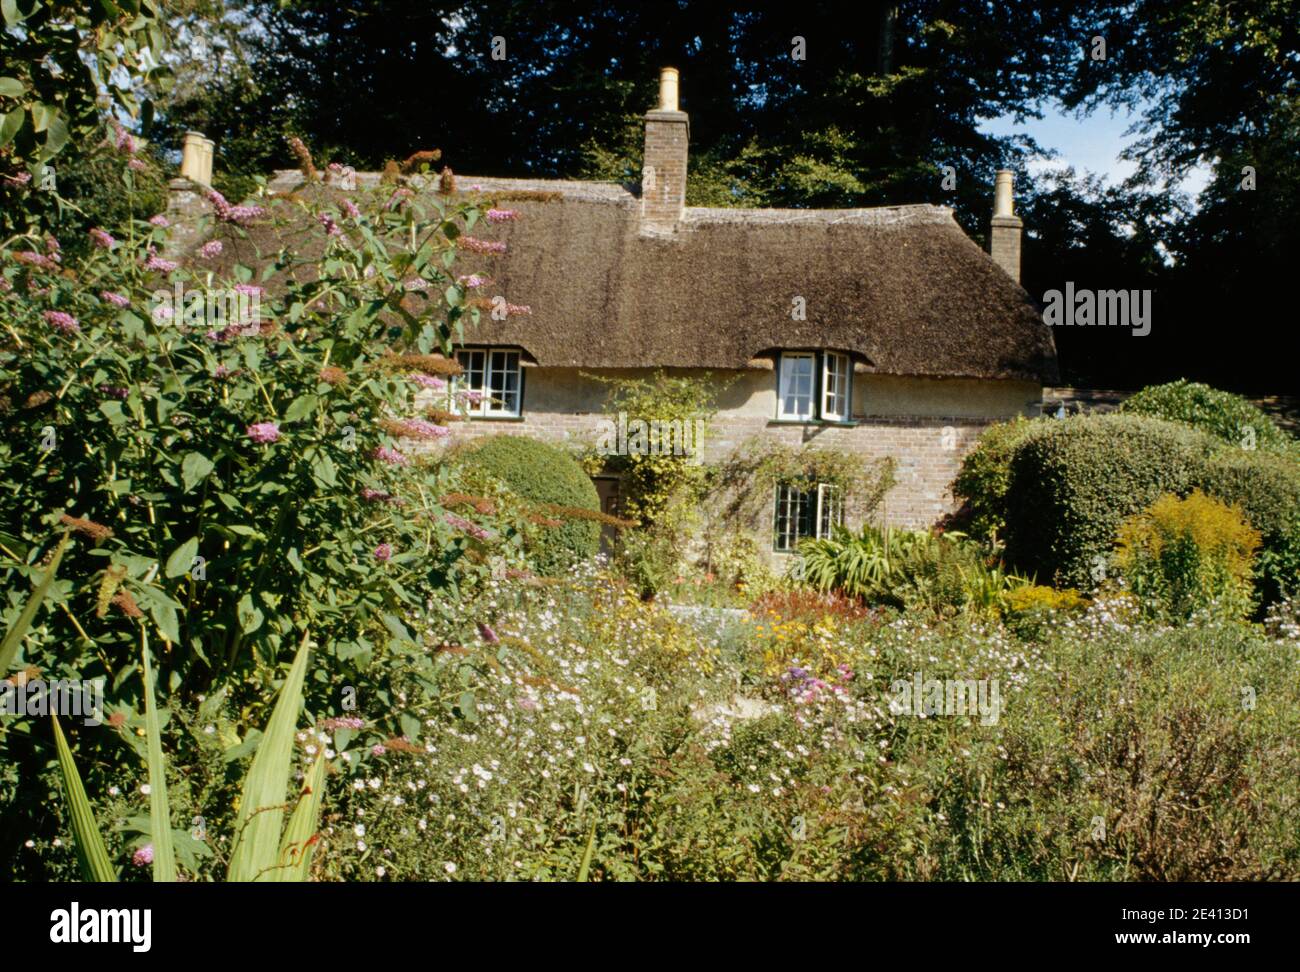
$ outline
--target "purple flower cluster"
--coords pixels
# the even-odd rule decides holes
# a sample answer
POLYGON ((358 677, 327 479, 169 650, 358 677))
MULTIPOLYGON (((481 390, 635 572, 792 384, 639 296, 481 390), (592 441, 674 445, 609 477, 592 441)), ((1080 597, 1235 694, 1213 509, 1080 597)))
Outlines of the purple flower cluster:
POLYGON ((266 211, 262 206, 231 205, 221 193, 214 189, 208 193, 208 198, 213 206, 214 213, 220 221, 243 226, 248 225, 251 221, 264 215, 266 211))
POLYGON ((489 531, 455 514, 449 512, 444 515, 445 522, 451 527, 479 540, 488 540, 491 536, 489 531))
POLYGON ((374 549, 373 554, 374 558, 380 562, 386 562, 391 559, 393 553, 393 549, 391 545, 387 543, 381 543, 374 549))
POLYGON ((386 491, 370 488, 364 488, 361 492, 362 499, 368 502, 401 504, 401 499, 386 491))
POLYGON ((219 240, 210 240, 202 245, 198 251, 199 255, 204 258, 213 258, 221 254, 223 250, 223 243, 219 240))
POLYGON ((163 214, 157 214, 149 219, 148 222, 153 225, 159 227, 168 227, 170 224, 168 219, 163 214))
POLYGON ((412 418, 402 422, 401 426, 405 434, 414 437, 438 439, 449 435, 449 430, 445 426, 441 426, 424 419, 412 418))
POLYGON ((148 257, 143 266, 144 270, 168 273, 173 271, 177 268, 178 264, 173 261, 167 260, 158 256, 151 246, 148 251, 148 257))
POLYGON ((126 400, 129 395, 129 390, 123 387, 104 384, 99 386, 99 392, 106 397, 126 400))
POLYGON ((51 327, 62 333, 71 335, 80 332, 81 328, 76 318, 64 311, 44 311, 44 318, 51 327))
POLYGON ((343 231, 329 214, 321 213, 318 217, 328 236, 332 237, 343 236, 343 231))
POLYGON ((133 866, 140 867, 150 866, 153 862, 154 856, 154 850, 151 844, 146 844, 135 851, 132 857, 133 866))
POLYGON ((498 223, 516 220, 521 215, 517 210, 501 209, 494 209, 488 209, 485 215, 489 223, 498 223))
POLYGON ((96 246, 106 249, 110 249, 118 243, 115 238, 107 232, 99 228, 93 228, 89 230, 89 235, 96 246))
POLYGON ((462 236, 456 240, 456 246, 461 249, 480 254, 495 255, 505 253, 507 248, 505 242, 482 240, 474 237, 462 236))
POLYGON ((434 390, 443 390, 446 386, 446 380, 423 373, 416 372, 410 375, 409 379, 416 384, 422 387, 434 390))
POLYGON ((122 295, 109 291, 101 291, 99 296, 107 302, 119 307, 126 307, 130 305, 129 299, 122 295))
POLYGON ((458 278, 458 282, 464 287, 468 289, 477 289, 489 282, 489 278, 478 274, 470 274, 458 278))
POLYGON ((360 218, 361 213, 358 207, 349 199, 343 199, 341 203, 341 207, 348 217, 355 220, 360 218))
POLYGON ((326 730, 333 730, 344 729, 359 730, 365 728, 365 722, 362 718, 354 716, 344 716, 342 717, 331 717, 322 720, 317 724, 319 728, 326 730))
POLYGON ((408 463, 408 457, 399 451, 387 446, 381 446, 376 449, 373 454, 374 458, 390 465, 404 465, 408 463))
MULTIPOLYGON (((824 693, 829 692, 839 695, 846 693, 846 685, 835 682, 827 682, 813 675, 805 667, 793 666, 781 675, 781 681, 786 682, 789 694, 800 703, 809 703, 817 701, 824 693)), ((838 667, 841 682, 847 682, 853 678, 853 671, 845 664, 841 663, 838 667)))
POLYGON ((273 422, 263 422, 249 425, 246 432, 249 439, 257 443, 269 443, 277 441, 280 437, 280 431, 277 424, 273 422))

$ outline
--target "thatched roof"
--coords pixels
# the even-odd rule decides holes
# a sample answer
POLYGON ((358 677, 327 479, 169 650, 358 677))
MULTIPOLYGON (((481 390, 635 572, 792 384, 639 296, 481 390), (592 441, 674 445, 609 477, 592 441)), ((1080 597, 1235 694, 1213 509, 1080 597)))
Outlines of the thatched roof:
MULTIPOLYGON (((456 273, 481 272, 493 280, 481 293, 531 307, 531 314, 494 322, 486 316, 471 338, 476 343, 519 346, 541 366, 600 368, 681 367, 743 369, 780 347, 848 350, 870 371, 901 375, 1056 380, 1056 357, 1052 337, 1027 296, 958 226, 947 208, 925 205, 848 210, 766 210, 689 208, 673 233, 643 231, 638 198, 622 186, 604 183, 483 178, 457 175, 457 192, 559 194, 557 201, 512 200, 501 205, 521 211, 520 220, 475 228, 474 235, 507 243, 507 254, 493 258, 464 253, 456 263, 456 273), (807 320, 791 319, 796 296, 804 299, 807 320)), ((319 226, 279 231, 279 243, 297 247, 320 235, 319 226)), ((301 176, 279 172, 271 187, 284 192, 295 187, 301 176)), ((256 242, 263 254, 277 248, 270 239, 256 242)), ((376 182, 374 176, 360 176, 362 186, 376 182)))

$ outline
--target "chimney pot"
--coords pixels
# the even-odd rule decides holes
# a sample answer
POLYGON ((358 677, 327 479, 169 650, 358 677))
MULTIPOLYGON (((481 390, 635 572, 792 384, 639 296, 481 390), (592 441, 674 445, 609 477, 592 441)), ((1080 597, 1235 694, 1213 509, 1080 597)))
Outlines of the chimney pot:
POLYGON ((670 67, 661 68, 659 86, 659 103, 657 111, 679 111, 679 73, 677 69, 670 67))
POLYGON ((214 143, 202 134, 194 131, 188 131, 183 135, 180 176, 205 187, 211 186, 213 163, 214 143))
POLYGON ((995 178, 995 187, 994 216, 1013 216, 1013 171, 1004 169, 997 171, 995 178))

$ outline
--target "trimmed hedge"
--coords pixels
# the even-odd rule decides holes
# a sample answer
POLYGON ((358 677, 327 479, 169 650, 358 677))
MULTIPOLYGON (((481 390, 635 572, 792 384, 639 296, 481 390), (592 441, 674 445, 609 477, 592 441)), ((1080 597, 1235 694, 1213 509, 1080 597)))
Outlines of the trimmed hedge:
POLYGON ((1015 570, 1036 576, 1039 583, 1088 588, 1095 584, 1094 565, 1109 559, 1117 529, 1125 518, 1145 510, 1163 493, 1187 494, 1200 481, 1209 458, 1219 443, 1206 433, 1172 422, 1135 415, 1111 414, 1073 417, 1045 423, 1023 441, 1013 456, 1006 498, 1006 557, 1015 570))
POLYGON ((1298 455, 1296 441, 1274 423, 1269 416, 1241 396, 1202 384, 1181 379, 1172 383, 1146 387, 1123 402, 1119 408, 1122 413, 1143 415, 1182 423, 1195 427, 1239 448, 1298 455))
POLYGON ((1005 501, 1010 482, 1010 465, 1015 452, 1024 440, 1052 419, 1028 419, 1018 417, 1010 421, 994 424, 983 432, 976 445, 964 458, 959 472, 952 485, 953 494, 964 501, 962 509, 953 517, 952 526, 979 540, 991 540, 1005 530, 1005 501))
POLYGON ((1279 455, 1229 448, 1220 451, 1207 462, 1200 484, 1206 494, 1241 508, 1252 526, 1262 534, 1264 551, 1260 558, 1261 592, 1265 603, 1271 603, 1287 592, 1295 591, 1300 580, 1300 463, 1279 455))
MULTIPOLYGON (((595 486, 575 459, 559 448, 534 439, 510 435, 493 435, 459 449, 458 458, 463 464, 496 477, 523 499, 532 502, 599 512, 600 504, 595 486)), ((564 519, 562 525, 542 528, 528 550, 535 569, 542 574, 561 573, 579 561, 591 558, 599 549, 599 525, 591 520, 564 519)))

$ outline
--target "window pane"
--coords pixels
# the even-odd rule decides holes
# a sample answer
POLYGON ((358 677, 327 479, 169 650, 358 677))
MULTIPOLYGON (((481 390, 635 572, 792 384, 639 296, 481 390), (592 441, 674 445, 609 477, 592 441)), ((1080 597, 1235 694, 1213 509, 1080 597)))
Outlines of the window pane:
POLYGON ((490 366, 488 380, 488 385, 491 398, 486 407, 487 411, 492 413, 516 415, 519 411, 519 356, 517 352, 493 351, 490 355, 490 366))
POLYGON ((849 416, 849 393, 851 377, 850 359, 844 354, 826 353, 823 374, 823 416, 831 419, 846 420, 849 416))
MULTIPOLYGON (((464 372, 454 380, 453 388, 458 391, 473 391, 486 394, 485 383, 486 353, 481 350, 465 350, 457 353, 457 358, 464 372)), ((481 401, 477 403, 469 400, 460 400, 458 396, 454 403, 463 413, 480 414, 485 410, 481 401)))
POLYGON ((779 551, 794 551, 800 539, 815 535, 816 502, 817 492, 782 483, 777 489, 774 548, 779 551))
POLYGON ((808 353, 795 355, 782 355, 779 388, 779 416, 791 418, 810 418, 813 410, 814 376, 814 357, 808 353))

